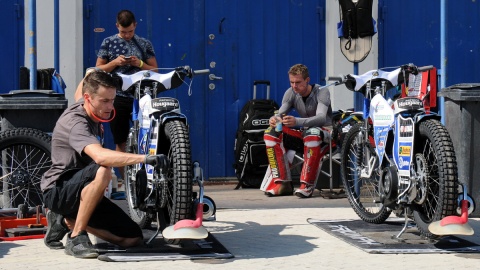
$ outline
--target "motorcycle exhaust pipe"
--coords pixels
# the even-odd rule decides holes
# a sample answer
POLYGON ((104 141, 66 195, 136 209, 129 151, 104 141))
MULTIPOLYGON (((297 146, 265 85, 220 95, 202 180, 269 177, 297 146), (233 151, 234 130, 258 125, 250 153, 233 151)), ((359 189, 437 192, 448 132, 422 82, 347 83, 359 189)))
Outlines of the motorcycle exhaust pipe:
POLYGON ((214 202, 210 197, 206 196, 204 196, 203 199, 203 220, 208 221, 215 221, 216 219, 215 215, 216 211, 216 206, 214 202))

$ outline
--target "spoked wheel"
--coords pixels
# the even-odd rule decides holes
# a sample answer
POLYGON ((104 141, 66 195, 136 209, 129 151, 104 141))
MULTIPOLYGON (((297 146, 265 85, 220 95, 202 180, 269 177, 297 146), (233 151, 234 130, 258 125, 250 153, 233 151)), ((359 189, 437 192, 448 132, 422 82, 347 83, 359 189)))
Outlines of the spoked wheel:
MULTIPOLYGON (((163 213, 164 222, 162 230, 167 226, 173 225, 180 220, 191 218, 193 206, 192 167, 190 142, 188 130, 186 126, 182 121, 177 120, 173 120, 166 123, 165 128, 165 138, 164 145, 168 146, 166 154, 168 159, 169 167, 166 174, 166 180, 167 182, 163 191, 162 197, 165 207, 163 213)), ((177 244, 181 241, 178 239, 165 239, 166 243, 177 244)))
POLYGON ((430 119, 419 124, 418 136, 419 140, 415 147, 415 154, 423 156, 421 166, 417 166, 416 170, 424 170, 423 176, 427 179, 421 179, 426 183, 424 186, 426 190, 424 197, 420 205, 415 205, 413 213, 414 219, 421 234, 429 238, 434 238, 438 237, 429 232, 428 225, 433 222, 440 220, 445 216, 454 215, 457 207, 457 198, 458 194, 457 187, 458 183, 456 158, 451 139, 445 127, 438 121, 438 120, 430 119))
MULTIPOLYGON (((150 213, 148 213, 138 207, 144 199, 145 190, 147 186, 146 179, 146 175, 141 174, 137 174, 141 167, 137 164, 125 166, 125 188, 128 207, 129 214, 133 221, 137 223, 142 229, 150 227, 154 216, 150 213)), ((136 135, 131 135, 127 141, 126 151, 130 153, 137 153, 137 144, 136 135)))
POLYGON ((43 205, 43 196, 40 188, 40 184, 42 176, 52 165, 51 158, 51 137, 47 134, 39 130, 28 128, 14 128, 0 132, 0 164, 1 168, 0 189, 0 208, 16 208, 21 204, 31 208, 39 205, 43 205))
MULTIPOLYGON (((360 122, 352 127, 347 134, 344 140, 342 148, 341 169, 342 180, 345 187, 349 202, 353 209, 361 219, 367 222, 379 224, 385 221, 389 216, 391 211, 380 202, 379 182, 380 176, 377 172, 373 172, 370 178, 361 177, 361 172, 368 167, 366 162, 373 162, 365 157, 375 157, 375 151, 368 139, 365 141, 365 136, 371 137, 372 134, 367 134, 363 129, 364 123, 360 122)), ((369 166, 374 168, 378 167, 378 162, 374 163, 369 166)))

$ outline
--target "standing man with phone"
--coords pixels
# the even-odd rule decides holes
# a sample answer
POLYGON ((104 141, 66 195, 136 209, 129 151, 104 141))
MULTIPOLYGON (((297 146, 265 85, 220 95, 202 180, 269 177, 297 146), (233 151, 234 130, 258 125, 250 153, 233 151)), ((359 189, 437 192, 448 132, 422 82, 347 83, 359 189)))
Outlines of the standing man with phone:
MULTIPOLYGON (((132 74, 140 71, 153 69, 158 67, 153 46, 150 41, 135 34, 135 30, 137 25, 134 14, 128 10, 122 10, 117 14, 116 25, 118 33, 104 39, 98 52, 97 56, 96 67, 110 73, 132 74)), ((110 127, 112 132, 117 151, 125 152, 126 142, 130 127, 131 114, 133 105, 133 94, 124 93, 121 89, 117 89, 117 92, 114 104, 116 116, 110 123, 110 127)), ((124 177, 123 168, 118 168, 122 178, 124 177)))

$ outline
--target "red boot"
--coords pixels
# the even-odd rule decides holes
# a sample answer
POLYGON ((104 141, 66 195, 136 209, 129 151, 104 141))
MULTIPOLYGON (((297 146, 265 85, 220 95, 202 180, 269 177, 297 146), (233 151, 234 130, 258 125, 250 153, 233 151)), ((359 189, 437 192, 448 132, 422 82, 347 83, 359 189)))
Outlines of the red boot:
POLYGON ((291 178, 291 174, 289 169, 287 155, 286 157, 286 152, 283 146, 282 139, 283 134, 280 134, 279 137, 274 136, 277 135, 271 131, 267 130, 264 135, 264 138, 266 146, 266 150, 269 163, 271 169, 272 179, 275 185, 271 188, 265 191, 265 194, 269 196, 276 196, 293 195, 293 186, 291 178))
POLYGON ((305 131, 304 142, 304 162, 300 178, 300 185, 299 189, 295 190, 295 195, 301 198, 306 198, 311 197, 315 189, 319 171, 320 171, 320 161, 322 157, 321 151, 322 131, 318 128, 312 128, 305 131))

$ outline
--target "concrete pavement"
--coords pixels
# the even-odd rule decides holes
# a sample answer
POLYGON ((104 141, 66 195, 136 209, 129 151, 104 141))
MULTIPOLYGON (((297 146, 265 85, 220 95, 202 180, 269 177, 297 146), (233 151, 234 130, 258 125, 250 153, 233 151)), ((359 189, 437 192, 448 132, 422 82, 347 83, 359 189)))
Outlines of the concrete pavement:
MULTIPOLYGON (((105 262, 94 259, 78 259, 65 255, 63 250, 50 250, 44 246, 43 239, 8 242, 0 242, 0 269, 113 269, 117 270, 138 268, 151 269, 275 269, 403 269, 478 269, 480 264, 480 254, 416 254, 412 255, 392 254, 369 254, 334 237, 307 222, 307 218, 326 219, 359 219, 348 204, 347 199, 326 199, 319 196, 318 191, 313 198, 300 199, 293 196, 268 198, 260 190, 249 189, 233 190, 234 185, 206 186, 206 195, 213 198, 217 206, 216 221, 203 222, 207 228, 235 257, 231 259, 222 259, 136 262, 105 262)), ((470 219, 470 225, 476 230, 476 235, 463 238, 480 244, 480 219, 470 219)))

